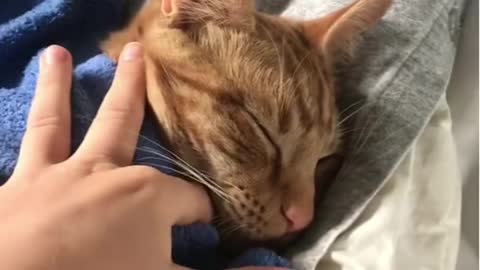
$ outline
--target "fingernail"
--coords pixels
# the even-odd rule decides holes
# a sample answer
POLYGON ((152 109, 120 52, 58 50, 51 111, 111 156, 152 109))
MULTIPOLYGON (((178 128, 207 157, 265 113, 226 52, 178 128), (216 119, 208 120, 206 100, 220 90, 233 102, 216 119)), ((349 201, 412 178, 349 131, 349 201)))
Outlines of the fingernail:
POLYGON ((53 45, 49 47, 48 47, 45 52, 45 61, 47 65, 57 64, 65 61, 68 57, 68 52, 62 47, 57 45, 53 45))
POLYGON ((126 45, 122 53, 122 55, 121 59, 124 61, 134 61, 138 60, 142 58, 143 50, 141 44, 137 42, 133 42, 126 45))

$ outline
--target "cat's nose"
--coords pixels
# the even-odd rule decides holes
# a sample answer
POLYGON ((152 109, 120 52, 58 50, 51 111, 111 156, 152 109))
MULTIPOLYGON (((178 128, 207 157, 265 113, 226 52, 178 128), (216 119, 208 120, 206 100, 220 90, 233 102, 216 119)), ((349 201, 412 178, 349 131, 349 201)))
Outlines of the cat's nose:
POLYGON ((293 233, 298 232, 304 229, 312 222, 313 218, 313 213, 312 209, 295 206, 291 206, 283 207, 282 210, 284 215, 288 222, 287 233, 293 233))

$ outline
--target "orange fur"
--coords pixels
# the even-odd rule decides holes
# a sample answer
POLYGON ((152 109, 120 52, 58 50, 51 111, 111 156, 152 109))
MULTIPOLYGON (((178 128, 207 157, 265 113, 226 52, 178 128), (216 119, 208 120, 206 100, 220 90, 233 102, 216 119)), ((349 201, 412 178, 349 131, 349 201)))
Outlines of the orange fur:
POLYGON ((390 0, 359 0, 350 6, 318 20, 306 22, 292 22, 287 19, 254 12, 252 0, 163 0, 152 0, 136 17, 127 28, 113 34, 103 45, 103 50, 115 60, 126 42, 135 40, 144 43, 146 52, 147 88, 149 102, 174 152, 194 168, 207 174, 191 174, 194 180, 213 181, 215 188, 212 197, 223 224, 228 224, 223 236, 240 235, 250 240, 270 240, 284 237, 289 224, 281 210, 293 206, 307 216, 313 215, 315 191, 315 169, 319 160, 340 151, 341 142, 335 96, 334 63, 343 50, 348 52, 360 34, 380 20, 390 4, 390 0))

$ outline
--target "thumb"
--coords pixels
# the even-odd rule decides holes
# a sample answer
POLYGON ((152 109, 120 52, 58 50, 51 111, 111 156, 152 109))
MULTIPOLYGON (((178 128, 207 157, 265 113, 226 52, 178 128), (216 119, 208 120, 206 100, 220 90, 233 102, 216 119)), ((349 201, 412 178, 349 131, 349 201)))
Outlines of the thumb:
POLYGON ((175 177, 161 174, 161 181, 157 182, 161 190, 162 198, 159 199, 162 212, 168 215, 169 222, 173 225, 187 225, 199 222, 206 223, 210 222, 213 216, 213 210, 210 199, 205 189, 200 185, 195 183, 191 183, 175 177))

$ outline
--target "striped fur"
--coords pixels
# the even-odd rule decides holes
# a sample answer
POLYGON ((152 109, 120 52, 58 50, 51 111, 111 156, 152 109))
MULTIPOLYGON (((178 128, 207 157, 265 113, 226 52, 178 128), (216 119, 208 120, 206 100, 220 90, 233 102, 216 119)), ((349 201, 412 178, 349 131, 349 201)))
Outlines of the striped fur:
MULTIPOLYGON (((112 35, 103 45, 104 49, 115 60, 126 41, 137 40, 143 43, 146 49, 148 99, 162 129, 176 155, 200 174, 190 175, 193 180, 213 182, 219 190, 212 190, 212 198, 217 210, 219 224, 225 236, 238 235, 251 240, 271 240, 285 236, 288 222, 281 210, 286 206, 294 206, 311 215, 314 207, 315 185, 314 175, 317 161, 340 151, 341 141, 336 103, 332 55, 324 55, 330 48, 320 47, 317 43, 336 44, 329 40, 315 40, 311 27, 325 28, 325 21, 303 23, 255 12, 251 1, 235 0, 171 1, 178 4, 173 15, 163 15, 161 0, 153 1, 142 10, 129 27, 112 35)), ((359 0, 363 8, 368 0, 359 0)), ((357 24, 351 29, 360 29, 357 24)), ((347 24, 342 30, 349 29, 347 24)))

